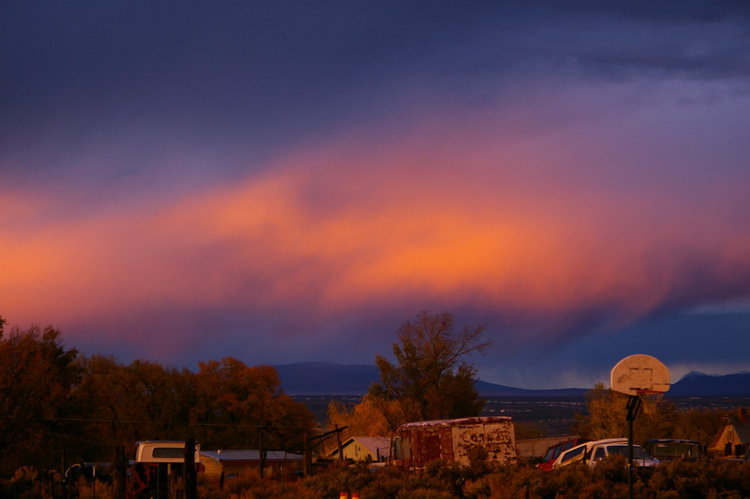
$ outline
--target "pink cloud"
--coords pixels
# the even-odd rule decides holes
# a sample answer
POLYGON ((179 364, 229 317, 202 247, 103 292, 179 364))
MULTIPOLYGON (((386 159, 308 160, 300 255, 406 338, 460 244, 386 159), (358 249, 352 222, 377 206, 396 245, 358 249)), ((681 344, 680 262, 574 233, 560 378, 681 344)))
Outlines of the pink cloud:
MULTIPOLYGON (((595 133, 600 123, 560 127, 506 140, 504 119, 484 115, 466 128, 431 117, 431 124, 415 123, 416 131, 400 136, 363 137, 352 134, 277 158, 263 172, 230 185, 216 183, 159 204, 151 199, 146 208, 130 209, 123 200, 100 212, 78 208, 61 214, 55 209, 68 192, 0 193, 0 228, 6 237, 0 247, 4 284, 0 292, 1 313, 14 323, 29 322, 115 324, 158 310, 211 310, 213 314, 280 315, 278 331, 291 316, 306 316, 312 330, 356 310, 412 303, 415 311, 431 302, 518 315, 526 321, 540 320, 539 335, 564 334, 552 324, 564 322, 573 310, 616 304, 609 323, 625 324, 664 306, 695 262, 711 266, 711 293, 750 292, 733 281, 748 270, 750 238, 736 209, 746 206, 744 186, 730 178, 712 177, 707 185, 672 177, 672 172, 695 172, 693 163, 648 171, 634 170, 633 160, 643 155, 620 137, 608 138, 595 133), (703 196, 697 204, 693 192, 703 196)), ((685 159, 679 153, 663 161, 685 159)), ((133 335, 153 334, 146 329, 133 335)))

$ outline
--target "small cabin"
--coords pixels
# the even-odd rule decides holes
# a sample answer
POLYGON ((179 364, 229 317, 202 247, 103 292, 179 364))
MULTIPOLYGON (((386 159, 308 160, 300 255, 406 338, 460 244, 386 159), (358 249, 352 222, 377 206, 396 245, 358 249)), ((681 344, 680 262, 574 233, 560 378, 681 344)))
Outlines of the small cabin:
POLYGON ((733 415, 725 418, 713 442, 709 447, 709 452, 716 455, 731 457, 733 456, 737 457, 744 456, 750 445, 750 424, 746 408, 739 408, 737 416, 733 415))
MULTIPOLYGON (((343 459, 348 459, 354 461, 362 461, 381 462, 387 460, 389 455, 390 441, 387 437, 377 437, 357 436, 348 438, 341 446, 341 451, 343 459)), ((328 453, 327 457, 335 459, 339 457, 339 449, 337 448, 328 453)))

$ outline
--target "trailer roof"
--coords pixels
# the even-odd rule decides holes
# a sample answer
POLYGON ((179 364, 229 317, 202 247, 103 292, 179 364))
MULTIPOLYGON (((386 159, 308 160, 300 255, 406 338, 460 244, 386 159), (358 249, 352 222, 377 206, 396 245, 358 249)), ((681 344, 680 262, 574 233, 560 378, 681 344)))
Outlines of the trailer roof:
POLYGON ((483 417, 474 417, 453 419, 435 420, 415 422, 406 423, 400 426, 399 429, 408 429, 425 427, 446 426, 444 427, 477 424, 485 424, 507 422, 513 422, 513 418, 508 416, 487 416, 483 417))

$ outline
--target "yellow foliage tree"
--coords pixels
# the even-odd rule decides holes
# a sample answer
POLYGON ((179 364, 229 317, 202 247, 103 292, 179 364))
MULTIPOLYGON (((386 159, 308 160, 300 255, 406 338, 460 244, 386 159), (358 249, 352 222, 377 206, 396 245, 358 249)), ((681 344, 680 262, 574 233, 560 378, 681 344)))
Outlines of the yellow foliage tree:
MULTIPOLYGON (((587 415, 576 414, 577 424, 572 428, 575 433, 592 440, 611 438, 621 438, 627 436, 628 395, 605 388, 603 383, 597 383, 586 395, 587 415)), ((658 438, 673 438, 675 434, 675 423, 678 418, 673 404, 662 400, 645 398, 641 402, 641 406, 634 423, 634 443, 643 444, 647 439, 658 438)))
POLYGON ((379 404, 385 403, 391 405, 390 411, 397 410, 397 403, 393 401, 382 401, 373 399, 370 395, 365 395, 358 404, 349 407, 341 401, 332 400, 328 407, 329 429, 348 427, 345 433, 351 436, 385 436, 389 434, 390 427, 379 404))

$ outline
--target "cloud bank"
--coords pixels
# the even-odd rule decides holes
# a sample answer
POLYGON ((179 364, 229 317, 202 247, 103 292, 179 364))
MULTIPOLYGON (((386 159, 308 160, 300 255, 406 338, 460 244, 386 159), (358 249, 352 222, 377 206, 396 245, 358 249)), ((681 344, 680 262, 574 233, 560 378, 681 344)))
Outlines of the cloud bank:
MULTIPOLYGON (((707 352, 700 346, 713 325, 685 312, 712 309, 750 297, 750 168, 750 104, 747 81, 747 17, 736 16, 739 5, 673 11, 571 3, 565 9, 541 3, 539 8, 478 6, 458 13, 446 7, 426 12, 419 5, 360 10, 338 5, 314 23, 302 22, 306 11, 252 11, 258 29, 241 29, 246 7, 158 10, 134 34, 126 29, 135 21, 113 7, 93 7, 66 28, 17 7, 13 18, 29 23, 3 36, 28 45, 7 57, 14 70, 3 102, 9 110, 1 124, 0 217, 1 313, 14 324, 59 324, 69 342, 87 351, 112 351, 125 360, 145 357, 180 365, 233 354, 252 364, 347 358, 365 364, 389 349, 398 325, 420 311, 455 311, 460 322, 486 323, 497 348, 487 359, 476 359, 491 381, 530 387, 589 382, 625 355, 653 347, 685 371, 689 365, 743 364, 735 352, 707 352), (68 61, 52 68, 31 64, 33 56, 68 61), (554 378, 541 365, 555 361, 554 378), (54 69, 56 85, 43 83, 54 69), (83 49, 93 39, 104 48, 83 49), (693 344, 674 342, 683 333, 693 344)), ((732 339, 748 326, 748 314, 733 314, 721 329, 732 339)))

